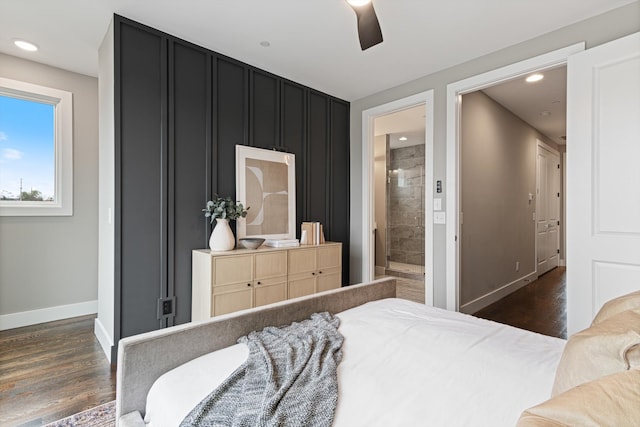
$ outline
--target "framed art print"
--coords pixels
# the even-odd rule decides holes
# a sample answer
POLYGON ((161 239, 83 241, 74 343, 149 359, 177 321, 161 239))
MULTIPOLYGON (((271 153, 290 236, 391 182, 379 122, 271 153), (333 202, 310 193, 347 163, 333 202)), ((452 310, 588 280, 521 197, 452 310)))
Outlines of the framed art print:
POLYGON ((295 154, 238 145, 236 145, 236 199, 249 209, 245 219, 237 222, 237 238, 260 237, 267 239, 295 239, 296 233, 295 222, 296 218, 295 187, 295 154))

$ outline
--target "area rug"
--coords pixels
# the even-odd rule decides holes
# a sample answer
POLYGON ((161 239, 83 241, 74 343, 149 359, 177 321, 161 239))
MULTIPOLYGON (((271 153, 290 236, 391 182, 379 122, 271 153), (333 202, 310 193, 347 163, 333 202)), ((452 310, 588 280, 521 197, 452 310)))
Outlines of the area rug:
POLYGON ((46 425, 45 427, 98 427, 115 427, 115 401, 112 401, 98 406, 46 425))

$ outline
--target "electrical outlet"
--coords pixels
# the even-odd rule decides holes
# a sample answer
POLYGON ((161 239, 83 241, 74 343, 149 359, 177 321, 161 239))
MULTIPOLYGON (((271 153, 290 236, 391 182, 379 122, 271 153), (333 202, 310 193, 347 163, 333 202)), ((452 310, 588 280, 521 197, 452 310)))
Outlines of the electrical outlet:
POLYGON ((515 271, 519 271, 520 264, 519 261, 516 261, 515 266, 515 271))
POLYGON ((172 312, 172 301, 170 300, 166 300, 162 302, 162 309, 163 315, 170 315, 172 312))
POLYGON ((174 310, 175 302, 175 297, 171 297, 167 298, 162 298, 158 299, 158 307, 157 314, 159 319, 175 316, 174 310))

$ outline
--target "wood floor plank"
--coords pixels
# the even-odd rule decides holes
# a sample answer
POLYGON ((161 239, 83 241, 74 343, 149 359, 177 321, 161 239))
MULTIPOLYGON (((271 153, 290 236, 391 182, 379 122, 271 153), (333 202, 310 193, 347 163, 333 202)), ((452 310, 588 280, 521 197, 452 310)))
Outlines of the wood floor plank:
POLYGON ((115 367, 109 364, 93 332, 93 328, 95 316, 84 316, 79 318, 68 319, 4 331, 0 331, 0 426, 40 426, 110 401, 115 398, 115 367))
POLYGON ((475 313, 475 316, 502 323, 542 334, 567 339, 566 310, 566 267, 557 267, 519 290, 484 308, 475 313))

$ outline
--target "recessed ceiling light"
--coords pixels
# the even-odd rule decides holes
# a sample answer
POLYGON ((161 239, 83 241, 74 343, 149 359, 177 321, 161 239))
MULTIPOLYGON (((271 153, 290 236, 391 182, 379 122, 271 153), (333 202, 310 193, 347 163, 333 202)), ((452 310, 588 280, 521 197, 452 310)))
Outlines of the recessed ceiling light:
POLYGON ((399 141, 407 141, 407 137, 403 137, 405 136, 401 137, 400 136, 399 141))
POLYGON ((270 42, 265 40, 266 41, 261 41, 260 44, 262 47, 268 47, 270 46, 270 42))
POLYGON ((371 0, 347 0, 348 3, 353 6, 360 7, 358 6, 363 6, 371 2, 371 0))
POLYGON ((28 51, 33 52, 38 50, 38 46, 34 44, 24 40, 18 39, 14 39, 14 44, 18 47, 24 50, 28 51))
POLYGON ((541 74, 535 73, 537 74, 533 74, 526 78, 526 82, 531 83, 539 81, 543 79, 545 77, 541 74))

